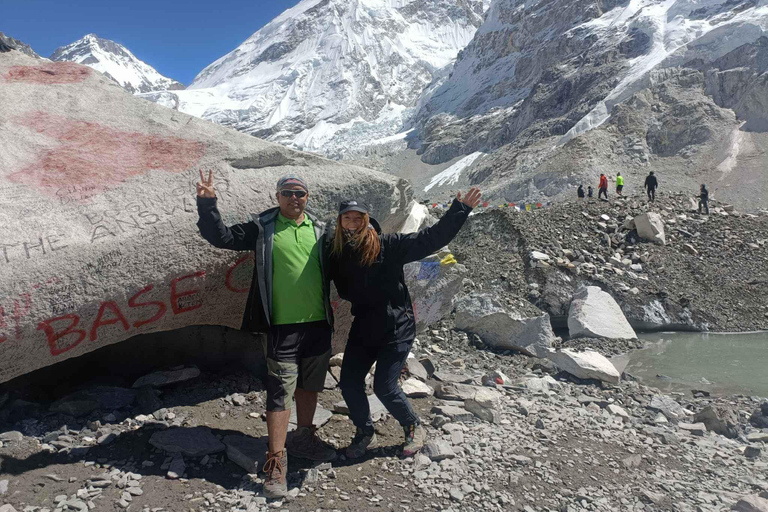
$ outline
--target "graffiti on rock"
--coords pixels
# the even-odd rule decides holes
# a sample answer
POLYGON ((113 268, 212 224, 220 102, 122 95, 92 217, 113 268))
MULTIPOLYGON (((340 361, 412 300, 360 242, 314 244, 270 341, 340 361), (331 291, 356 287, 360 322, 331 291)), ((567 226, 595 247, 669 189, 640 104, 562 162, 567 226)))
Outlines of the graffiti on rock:
POLYGON ((34 112, 17 119, 17 123, 59 142, 58 146, 42 152, 38 160, 19 171, 11 173, 8 178, 12 182, 29 186, 47 195, 60 198, 74 197, 82 201, 111 189, 131 178, 155 170, 173 173, 180 173, 194 166, 205 153, 203 143, 186 139, 123 131, 96 123, 69 119, 42 112, 34 112))
POLYGON ((12 66, 3 76, 4 80, 10 82, 23 82, 47 85, 79 83, 83 81, 92 74, 92 70, 86 66, 81 65, 69 62, 52 62, 46 64, 31 66, 12 66))

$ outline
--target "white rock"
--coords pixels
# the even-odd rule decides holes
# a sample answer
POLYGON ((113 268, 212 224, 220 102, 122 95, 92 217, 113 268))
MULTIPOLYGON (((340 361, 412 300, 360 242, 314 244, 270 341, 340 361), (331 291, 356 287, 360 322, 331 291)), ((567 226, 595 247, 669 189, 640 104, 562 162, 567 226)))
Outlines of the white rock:
POLYGON ((497 348, 503 348, 516 350, 530 356, 543 357, 556 338, 552 330, 549 315, 545 313, 535 316, 528 316, 515 311, 510 311, 494 296, 486 294, 470 294, 457 302, 455 324, 457 329, 463 330, 478 335, 487 344, 497 348))
POLYGON ((434 389, 423 382, 415 378, 408 378, 402 385, 402 389, 406 396, 413 398, 421 398, 431 396, 434 394, 434 389))
POLYGON ((634 217, 634 222, 638 232, 638 235, 642 238, 662 245, 666 244, 665 232, 664 227, 664 223, 660 215, 654 212, 648 212, 634 217))
POLYGON ((592 351, 578 352, 568 349, 564 349, 559 351, 552 350, 546 355, 554 364, 564 371, 578 378, 585 379, 595 379, 614 384, 618 383, 620 379, 620 374, 609 360, 597 352, 592 351))
POLYGON ((596 286, 587 286, 579 289, 574 295, 569 310, 568 321, 569 333, 572 338, 579 337, 613 338, 620 339, 637 339, 636 334, 613 297, 596 286))
POLYGON ((0 330, 0 348, 0 382, 144 333, 170 330, 193 325, 216 325, 241 328, 253 264, 248 254, 216 249, 200 237, 196 224, 195 189, 199 168, 214 170, 221 210, 229 223, 246 221, 250 215, 274 206, 274 186, 281 174, 300 173, 313 192, 313 208, 320 218, 333 215, 340 199, 354 197, 372 206, 374 216, 385 222, 393 210, 403 212, 412 199, 399 178, 302 153, 157 105, 126 93, 109 78, 72 62, 44 62, 13 51, 0 54, 0 76, 6 77, 11 69, 29 68, 23 80, 3 78, 0 90, 0 180, 3 199, 0 203, 0 287, 4 311, 23 311, 18 321, 1 323, 0 330))
POLYGON ((341 367, 343 362, 344 352, 333 355, 330 359, 328 364, 332 367, 341 367))
POLYGON ((621 407, 615 404, 609 404, 606 408, 611 414, 627 419, 631 418, 630 417, 628 413, 621 407))
POLYGON ((501 395, 494 390, 487 388, 480 388, 471 399, 465 400, 464 404, 464 408, 482 420, 492 423, 498 423, 500 420, 500 415, 498 409, 498 405, 501 395))
POLYGON ((551 260, 550 256, 544 253, 537 251, 531 251, 530 256, 531 259, 535 261, 544 261, 546 262, 551 260))
POLYGON ((562 384, 549 375, 546 375, 540 378, 538 377, 533 377, 522 380, 520 383, 532 393, 545 393, 551 391, 558 391, 564 388, 562 384))

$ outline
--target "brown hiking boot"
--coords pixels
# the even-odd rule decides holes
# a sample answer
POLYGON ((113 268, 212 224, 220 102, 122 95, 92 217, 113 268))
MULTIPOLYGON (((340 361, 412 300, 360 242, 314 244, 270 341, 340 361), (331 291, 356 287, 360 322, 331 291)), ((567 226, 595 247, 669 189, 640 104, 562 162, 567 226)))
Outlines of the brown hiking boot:
POLYGON ((421 450, 426 439, 426 433, 421 424, 414 424, 403 427, 405 437, 405 441, 402 453, 404 457, 409 457, 414 455, 421 450))
POLYGON ((329 462, 335 460, 337 456, 336 450, 325 443, 316 435, 316 426, 310 427, 299 427, 296 431, 291 439, 290 444, 291 451, 293 456, 319 462, 329 462))
POLYGON ((273 453, 267 453, 267 460, 264 466, 263 470, 266 475, 266 479, 263 488, 263 493, 266 498, 284 498, 287 494, 287 481, 286 477, 288 468, 287 461, 287 450, 283 449, 281 452, 273 453))

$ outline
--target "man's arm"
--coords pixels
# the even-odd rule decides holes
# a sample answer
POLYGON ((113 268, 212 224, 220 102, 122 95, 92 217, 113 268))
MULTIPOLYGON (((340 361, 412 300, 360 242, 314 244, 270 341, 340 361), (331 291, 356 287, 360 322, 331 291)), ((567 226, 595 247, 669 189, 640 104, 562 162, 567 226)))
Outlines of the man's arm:
POLYGON ((258 236, 258 229, 254 222, 247 222, 227 227, 223 222, 217 207, 217 197, 209 198, 197 197, 197 203, 199 219, 197 223, 201 236, 214 246, 218 248, 242 251, 255 249, 258 236))
POLYGON ((203 238, 216 247, 226 249, 242 251, 255 249, 258 236, 258 228, 252 221, 228 227, 224 224, 219 213, 213 183, 213 173, 209 170, 208 179, 204 177, 202 170, 200 170, 201 181, 197 183, 197 202, 199 219, 197 225, 203 238))

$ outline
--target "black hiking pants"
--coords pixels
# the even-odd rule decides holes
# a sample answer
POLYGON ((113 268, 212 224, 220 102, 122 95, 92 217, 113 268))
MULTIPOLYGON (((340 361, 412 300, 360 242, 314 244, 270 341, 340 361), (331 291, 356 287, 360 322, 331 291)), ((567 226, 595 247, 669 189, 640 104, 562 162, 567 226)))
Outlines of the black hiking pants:
POLYGON ((377 362, 374 377, 374 393, 397 421, 404 427, 419 423, 419 419, 399 385, 399 378, 411 348, 413 340, 404 342, 392 343, 379 346, 366 346, 347 344, 344 355, 339 386, 349 411, 349 416, 356 427, 369 432, 374 429, 368 399, 365 390, 365 379, 374 362, 377 362))

